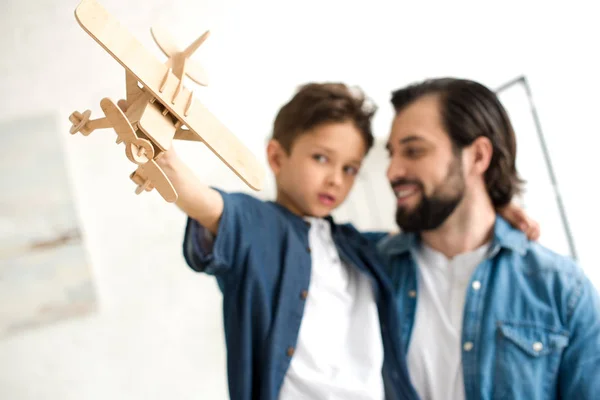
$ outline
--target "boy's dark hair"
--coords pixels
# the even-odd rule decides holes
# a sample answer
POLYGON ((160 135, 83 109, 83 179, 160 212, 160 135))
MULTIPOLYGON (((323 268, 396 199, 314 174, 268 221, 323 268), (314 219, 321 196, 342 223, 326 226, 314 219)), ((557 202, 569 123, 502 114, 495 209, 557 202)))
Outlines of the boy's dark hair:
POLYGON ((361 134, 368 152, 374 143, 371 122, 376 110, 376 106, 368 101, 361 89, 357 88, 352 89, 342 83, 309 83, 299 87, 295 94, 279 111, 274 122, 272 138, 278 141, 285 151, 289 153, 296 139, 307 131, 321 124, 335 122, 344 122, 349 121, 353 122, 361 134))
POLYGON ((393 92, 391 101, 397 113, 424 95, 438 95, 442 122, 455 150, 459 155, 463 148, 473 143, 476 138, 483 136, 489 138, 493 147, 493 155, 489 166, 485 174, 485 180, 487 191, 495 207, 501 207, 510 203, 513 196, 521 193, 523 181, 519 176, 516 169, 516 137, 510 120, 507 113, 494 92, 481 84, 470 80, 451 78, 437 78, 423 81, 393 92))

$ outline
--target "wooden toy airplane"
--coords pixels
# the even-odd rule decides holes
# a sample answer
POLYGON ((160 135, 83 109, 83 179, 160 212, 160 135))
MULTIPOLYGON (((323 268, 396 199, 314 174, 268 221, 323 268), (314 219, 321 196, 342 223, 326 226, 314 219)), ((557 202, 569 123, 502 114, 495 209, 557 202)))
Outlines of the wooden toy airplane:
POLYGON ((155 160, 171 147, 173 139, 196 141, 202 142, 245 183, 254 190, 261 191, 264 181, 264 169, 250 152, 220 121, 195 99, 193 93, 182 84, 186 76, 204 87, 208 84, 206 74, 202 67, 189 58, 208 37, 208 30, 182 51, 178 48, 167 31, 159 27, 151 28, 153 39, 168 58, 165 64, 161 62, 149 52, 101 6, 94 0, 82 0, 75 10, 75 17, 81 27, 125 69, 126 95, 126 108, 125 112, 109 98, 103 98, 99 103, 106 117, 90 120, 91 111, 72 113, 69 118, 72 123, 70 134, 80 132, 86 136, 96 129, 113 128, 117 135, 117 144, 124 143, 127 158, 139 167, 129 176, 137 185, 136 194, 156 189, 167 202, 176 202, 178 195, 171 182, 155 160))

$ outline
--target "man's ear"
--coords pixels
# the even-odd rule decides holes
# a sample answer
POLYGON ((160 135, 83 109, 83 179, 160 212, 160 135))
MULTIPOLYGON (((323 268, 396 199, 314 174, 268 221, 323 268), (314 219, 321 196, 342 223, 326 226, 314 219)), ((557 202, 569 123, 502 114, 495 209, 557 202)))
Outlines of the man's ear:
POLYGON ((493 147, 491 142, 489 138, 482 136, 476 139, 470 146, 471 159, 472 163, 472 171, 478 175, 482 175, 486 172, 490 165, 493 154, 493 147))
POLYGON ((276 177, 280 170, 286 156, 287 156, 285 151, 281 145, 277 140, 272 139, 268 142, 267 149, 267 159, 271 169, 276 177))

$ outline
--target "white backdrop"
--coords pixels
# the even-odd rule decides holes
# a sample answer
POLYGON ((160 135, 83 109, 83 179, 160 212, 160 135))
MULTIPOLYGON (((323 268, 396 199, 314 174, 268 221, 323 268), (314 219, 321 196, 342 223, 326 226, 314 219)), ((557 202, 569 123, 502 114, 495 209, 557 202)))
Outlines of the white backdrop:
POLYGON ((525 180, 524 191, 517 200, 531 217, 536 219, 543 228, 544 233, 540 238, 540 243, 561 254, 573 257, 577 257, 577 250, 575 245, 571 240, 569 216, 562 204, 562 185, 556 181, 552 155, 544 153, 545 136, 541 127, 537 130, 535 116, 536 116, 535 97, 534 93, 528 93, 526 83, 517 82, 504 88, 499 92, 499 98, 506 108, 513 125, 517 139, 517 168, 521 177, 525 180))
MULTIPOLYGON (((596 168, 598 137, 597 115, 600 62, 594 54, 600 32, 591 4, 582 2, 554 7, 543 1, 497 3, 429 1, 318 1, 288 2, 270 1, 106 0, 101 3, 159 57, 148 30, 157 19, 172 23, 173 34, 185 44, 210 27, 212 34, 196 55, 209 71, 210 87, 196 89, 197 97, 240 137, 264 163, 264 143, 278 107, 289 98, 296 86, 307 81, 339 80, 362 86, 381 107, 374 126, 380 140, 387 135, 392 114, 388 96, 395 87, 430 76, 450 75, 474 78, 493 87, 524 73, 530 78, 582 264, 598 285, 596 228, 600 218, 592 189, 596 168)), ((180 254, 185 217, 155 193, 136 196, 128 176, 133 167, 109 133, 98 132, 88 137, 70 137, 68 115, 76 109, 100 114, 99 100, 106 95, 116 100, 124 96, 124 72, 76 23, 73 14, 77 0, 22 2, 9 0, 0 4, 0 91, 3 95, 0 119, 54 112, 65 122, 56 138, 64 145, 71 183, 98 294, 99 310, 91 315, 26 331, 0 342, 0 397, 11 399, 223 399, 227 397, 220 294, 213 279, 189 271, 180 254)), ((203 179, 233 190, 247 190, 216 158, 196 143, 177 143, 177 149, 203 179)), ((349 213, 350 202, 339 216, 354 219, 360 227, 369 228, 376 223, 359 208, 349 213)), ((384 175, 385 163, 375 150, 363 183, 384 175)), ((542 223, 542 237, 553 234, 555 229, 542 223)), ((375 220, 385 229, 386 217, 375 220)), ((381 200, 391 193, 386 185, 381 200)))

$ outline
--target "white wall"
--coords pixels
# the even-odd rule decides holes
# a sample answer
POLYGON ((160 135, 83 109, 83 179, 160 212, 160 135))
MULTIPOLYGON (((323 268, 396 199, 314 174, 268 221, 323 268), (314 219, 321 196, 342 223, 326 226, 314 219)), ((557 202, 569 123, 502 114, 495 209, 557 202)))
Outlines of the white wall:
MULTIPOLYGON (((212 35, 197 55, 209 71, 211 85, 197 90, 197 96, 262 159, 265 140, 278 107, 287 100, 297 85, 309 80, 339 80, 361 85, 382 108, 376 119, 377 136, 386 137, 392 111, 387 103, 391 89, 422 77, 447 74, 475 78, 494 87, 518 75, 529 75, 582 263, 596 283, 600 284, 595 250, 599 212, 592 190, 595 180, 598 138, 597 116, 600 62, 595 55, 600 31, 591 5, 574 3, 553 7, 544 2, 504 2, 486 6, 478 2, 360 2, 307 0, 302 2, 229 1, 103 0, 102 4, 159 56, 149 34, 149 26, 159 18, 176 23, 174 34, 186 41, 210 27, 212 35)), ((155 193, 135 196, 128 176, 133 167, 114 144, 114 133, 70 137, 68 115, 76 109, 100 114, 99 100, 106 95, 116 99, 124 96, 123 70, 76 23, 72 13, 78 2, 65 0, 22 2, 7 0, 0 5, 0 92, 3 96, 0 119, 49 111, 58 113, 64 123, 62 133, 73 188, 92 266, 100 303, 97 314, 54 324, 0 341, 0 397, 10 399, 192 399, 226 399, 225 362, 219 293, 213 279, 189 271, 180 253, 185 217, 155 193)), ((223 182, 225 189, 248 190, 199 144, 176 143, 183 156, 209 183, 223 182)))

